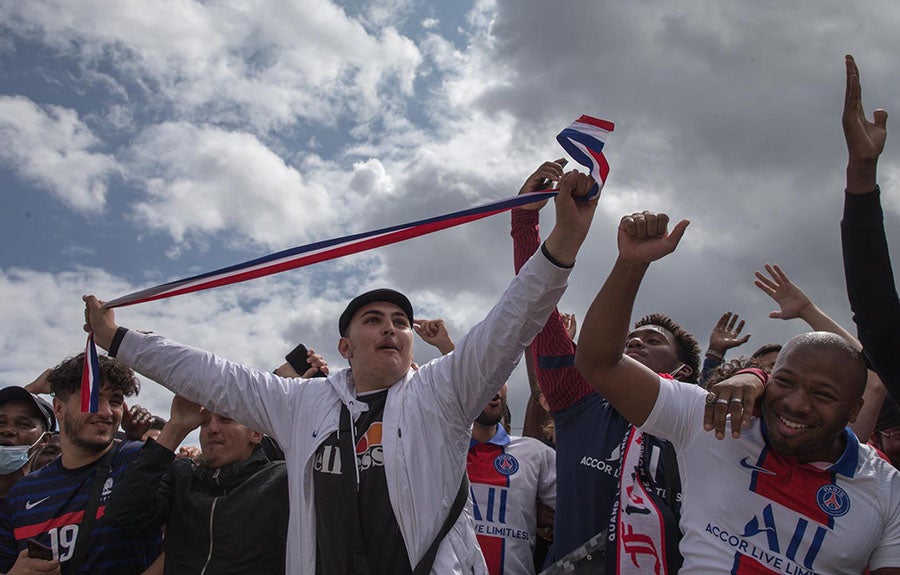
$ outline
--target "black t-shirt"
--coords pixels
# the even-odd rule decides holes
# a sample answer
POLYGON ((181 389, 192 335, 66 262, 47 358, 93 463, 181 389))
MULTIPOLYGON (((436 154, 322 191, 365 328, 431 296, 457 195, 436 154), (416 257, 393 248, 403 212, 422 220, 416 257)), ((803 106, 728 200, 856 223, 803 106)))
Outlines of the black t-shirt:
MULTIPOLYGON (((367 402, 369 410, 360 415, 355 424, 356 461, 359 473, 359 490, 357 495, 358 517, 366 552, 367 562, 371 575, 412 574, 408 554, 389 500, 383 461, 382 436, 382 422, 387 390, 357 396, 357 400, 367 402)), ((352 571, 354 518, 342 481, 342 470, 338 433, 334 432, 317 449, 314 462, 314 483, 316 512, 317 548, 316 575, 343 575, 352 571)))

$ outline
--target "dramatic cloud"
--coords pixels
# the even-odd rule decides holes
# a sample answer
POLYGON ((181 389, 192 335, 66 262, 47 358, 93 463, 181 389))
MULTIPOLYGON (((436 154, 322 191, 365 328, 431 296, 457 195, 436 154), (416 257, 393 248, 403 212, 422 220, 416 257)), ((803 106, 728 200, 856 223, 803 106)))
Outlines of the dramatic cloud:
POLYGON ((108 179, 118 171, 116 161, 111 156, 94 151, 100 143, 87 126, 79 120, 77 111, 56 106, 40 106, 23 97, 0 96, 0 161, 21 177, 48 191, 75 210, 85 212, 97 212, 103 208, 106 202, 108 179))
POLYGON ((50 1, 6 4, 0 10, 4 26, 31 41, 44 44, 64 54, 75 55, 85 68, 111 67, 123 83, 139 83, 148 99, 171 109, 181 118, 222 123, 250 123, 263 129, 303 121, 333 125, 339 115, 348 113, 358 119, 367 119, 397 96, 409 95, 420 58, 416 45, 387 24, 390 5, 385 5, 376 21, 384 24, 373 34, 339 7, 323 0, 306 2, 272 1, 249 5, 239 2, 204 4, 187 0, 162 0, 151 5, 136 1, 96 0, 76 5, 65 1, 50 1))

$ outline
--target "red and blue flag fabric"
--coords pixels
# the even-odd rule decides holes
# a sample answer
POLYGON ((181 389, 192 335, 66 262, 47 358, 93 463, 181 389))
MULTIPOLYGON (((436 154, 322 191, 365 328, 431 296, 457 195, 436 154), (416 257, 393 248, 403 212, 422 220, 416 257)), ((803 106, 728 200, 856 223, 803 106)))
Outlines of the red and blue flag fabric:
POLYGON ((89 334, 87 340, 83 365, 83 369, 81 389, 81 412, 97 413, 99 404, 100 373, 99 360, 96 347, 93 340, 93 335, 89 334))
POLYGON ((599 194, 605 182, 609 172, 609 164, 602 151, 609 133, 614 131, 614 123, 601 119, 583 115, 557 135, 557 141, 576 162, 590 169, 591 174, 596 183, 586 196, 588 200, 599 194))

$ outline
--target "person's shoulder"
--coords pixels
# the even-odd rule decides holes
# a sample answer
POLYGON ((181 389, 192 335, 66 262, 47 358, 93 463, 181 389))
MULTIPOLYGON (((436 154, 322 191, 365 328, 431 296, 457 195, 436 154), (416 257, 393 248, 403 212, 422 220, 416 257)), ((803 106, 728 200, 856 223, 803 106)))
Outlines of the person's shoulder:
POLYGON ((115 450, 114 457, 114 464, 117 465, 122 462, 127 463, 136 458, 146 443, 139 441, 123 440, 117 443, 113 448, 115 450))
POLYGON ((36 493, 43 492, 48 482, 57 482, 64 476, 59 472, 62 470, 59 457, 42 468, 25 476, 13 485, 8 492, 6 499, 6 505, 8 510, 14 510, 21 502, 25 501, 36 493))
POLYGON ((287 475, 287 468, 286 463, 283 459, 278 461, 269 461, 264 465, 262 469, 267 473, 275 475, 287 475))
POLYGON ((508 449, 512 449, 516 451, 521 451, 527 453, 541 454, 548 453, 555 453, 554 450, 543 442, 535 438, 524 436, 510 436, 510 443, 508 449))
POLYGON ((858 447, 858 460, 856 474, 859 476, 873 476, 877 481, 892 485, 892 489, 900 490, 900 471, 875 448, 867 444, 860 443, 858 447))

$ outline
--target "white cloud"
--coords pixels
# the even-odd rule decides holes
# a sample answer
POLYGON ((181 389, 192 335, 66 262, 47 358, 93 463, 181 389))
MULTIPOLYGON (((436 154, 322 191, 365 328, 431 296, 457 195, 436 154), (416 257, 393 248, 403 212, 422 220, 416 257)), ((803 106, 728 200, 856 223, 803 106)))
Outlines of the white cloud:
POLYGON ((57 106, 40 106, 25 97, 0 96, 0 161, 22 178, 28 180, 49 191, 73 209, 83 212, 99 212, 105 205, 109 178, 117 172, 118 167, 114 157, 94 151, 101 143, 80 119, 75 111, 57 106))
POLYGON ((283 243, 317 237, 319 229, 328 229, 335 215, 323 183, 305 178, 252 135, 208 126, 198 126, 182 123, 168 123, 145 130, 132 147, 129 156, 129 177, 146 186, 147 198, 133 205, 135 217, 148 228, 165 231, 178 242, 197 236, 228 231, 240 238, 249 238, 262 245, 288 247, 283 243))
MULTIPOLYGON (((77 4, 56 0, 6 4, 0 10, 6 28, 23 37, 35 39, 69 55, 77 55, 86 67, 112 66, 116 74, 139 79, 154 100, 161 98, 185 119, 252 124, 262 130, 303 120, 315 123, 333 124, 338 116, 350 112, 354 118, 365 120, 398 94, 408 96, 421 58, 414 43, 390 26, 390 17, 371 33, 339 7, 324 0, 297 3, 284 0, 274 0, 249 4, 237 1, 208 4, 187 0, 163 0, 149 4, 133 0, 96 0, 77 4)), ((401 1, 384 5, 386 16, 403 5, 401 1)))

